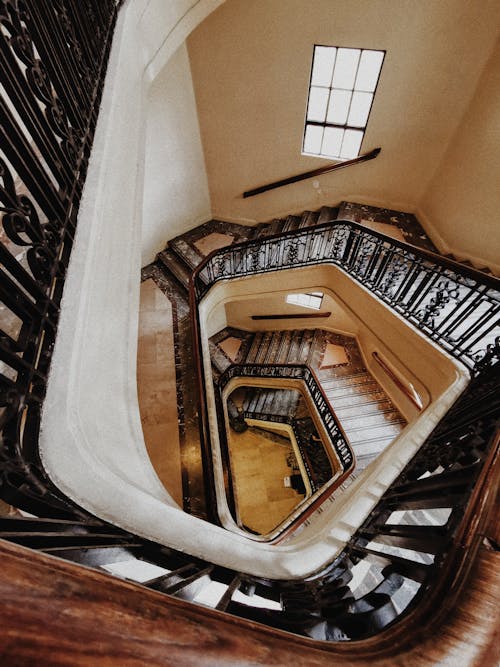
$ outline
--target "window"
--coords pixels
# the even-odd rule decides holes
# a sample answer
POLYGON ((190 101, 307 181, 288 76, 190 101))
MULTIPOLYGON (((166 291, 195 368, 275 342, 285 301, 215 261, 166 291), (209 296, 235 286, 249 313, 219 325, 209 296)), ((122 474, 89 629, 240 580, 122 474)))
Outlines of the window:
POLYGON ((319 310, 321 306, 323 298, 323 292, 311 292, 313 293, 308 293, 288 294, 286 298, 286 303, 302 306, 308 308, 319 310))
POLYGON ((364 49, 333 47, 315 45, 314 51, 302 153, 342 160, 352 159, 358 156, 368 120, 384 57, 386 52, 364 49))

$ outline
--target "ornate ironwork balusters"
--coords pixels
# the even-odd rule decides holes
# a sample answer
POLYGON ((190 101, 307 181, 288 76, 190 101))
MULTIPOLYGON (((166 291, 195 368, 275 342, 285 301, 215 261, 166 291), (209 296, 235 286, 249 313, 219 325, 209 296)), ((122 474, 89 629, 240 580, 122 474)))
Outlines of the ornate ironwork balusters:
POLYGON ((277 237, 259 239, 236 245, 213 254, 199 269, 194 278, 195 293, 198 301, 217 280, 324 263, 331 263, 341 267, 394 310, 402 315, 473 371, 479 351, 494 342, 499 327, 500 293, 497 280, 440 260, 436 256, 362 228, 354 223, 336 221, 312 228, 285 233, 277 237))
POLYGON ((73 240, 81 194, 86 172, 118 3, 113 0, 86 0, 85 4, 69 0, 1 0, 0 5, 0 79, 2 87, 0 106, 0 210, 3 214, 0 232, 0 310, 2 317, 0 336, 0 401, 2 436, 0 455, 0 492, 7 501, 32 513, 43 510, 47 516, 58 517, 81 513, 60 496, 45 477, 39 462, 37 446, 41 409, 56 330, 61 296, 73 240))

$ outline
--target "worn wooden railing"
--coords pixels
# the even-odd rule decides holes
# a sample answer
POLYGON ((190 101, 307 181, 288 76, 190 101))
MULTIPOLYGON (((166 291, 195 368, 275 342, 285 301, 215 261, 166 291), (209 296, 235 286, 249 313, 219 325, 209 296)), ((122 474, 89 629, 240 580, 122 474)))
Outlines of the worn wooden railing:
POLYGON ((371 160, 375 158, 379 155, 381 148, 376 148, 356 158, 355 158, 334 163, 329 165, 305 172, 254 188, 243 193, 243 198, 251 197, 281 187, 329 173, 371 160))

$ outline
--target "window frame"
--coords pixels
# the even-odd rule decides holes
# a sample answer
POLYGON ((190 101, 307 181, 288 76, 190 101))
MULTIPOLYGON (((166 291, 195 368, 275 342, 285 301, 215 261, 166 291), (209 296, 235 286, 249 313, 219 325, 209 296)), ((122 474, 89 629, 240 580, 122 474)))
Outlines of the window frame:
POLYGON ((288 293, 285 298, 285 303, 297 306, 315 310, 319 311, 322 305, 324 297, 324 292, 318 292, 298 292, 288 293), (319 299, 319 303, 317 306, 312 304, 312 299, 319 299), (299 302, 301 301, 300 297, 308 297, 308 299, 303 299, 303 301, 309 301, 309 303, 299 302), (299 297, 295 300, 289 300, 290 297, 299 297))
MULTIPOLYGON (((309 82, 307 99, 305 111, 304 128, 302 137, 301 154, 308 157, 314 157, 342 162, 359 157, 372 111, 375 98, 378 88, 386 55, 386 50, 373 48, 346 46, 339 46, 320 44, 314 44, 310 70, 309 82), (352 103, 352 96, 354 92, 370 92, 372 98, 364 126, 354 126, 348 124, 350 108, 347 113, 345 124, 335 123, 327 121, 331 96, 333 90, 348 90, 351 95, 351 99, 350 103, 352 103), (362 133, 358 152, 356 156, 350 157, 333 156, 321 152, 323 148, 324 134, 324 130, 329 127, 344 130, 354 130, 362 133), (353 87, 352 89, 334 88, 333 83, 336 59, 339 49, 354 50, 360 51, 353 87), (363 51, 379 52, 382 56, 376 83, 373 91, 364 91, 361 89, 356 90, 355 86, 357 74, 363 51), (322 86, 312 85, 313 73, 316 51, 317 47, 324 48, 336 49, 335 60, 329 86, 322 86), (321 88, 328 91, 328 95, 324 121, 308 120, 309 107, 312 87, 317 88, 321 88), (323 131, 319 153, 313 153, 305 150, 306 135, 308 126, 321 127, 323 131)), ((342 145, 345 135, 343 135, 342 142, 338 153, 342 153, 342 145)))

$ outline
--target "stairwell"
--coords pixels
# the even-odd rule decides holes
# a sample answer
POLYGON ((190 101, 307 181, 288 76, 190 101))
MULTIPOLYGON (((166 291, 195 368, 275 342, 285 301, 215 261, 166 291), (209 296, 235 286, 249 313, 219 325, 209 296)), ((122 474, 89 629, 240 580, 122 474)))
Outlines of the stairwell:
MULTIPOLYGON (((318 373, 320 383, 353 449, 356 459, 356 469, 341 487, 346 488, 390 443, 405 428, 406 422, 358 358, 354 365, 325 370, 320 368, 321 351, 325 344, 325 334, 319 329, 297 328, 285 330, 264 330, 253 333, 233 330, 222 331, 211 337, 209 345, 214 381, 232 363, 275 364, 305 363, 318 373), (231 358, 221 345, 228 337, 235 337, 241 341, 237 358, 231 358)), ((371 217, 363 207, 344 202, 338 207, 323 206, 319 211, 305 211, 299 215, 290 215, 251 227, 213 220, 169 241, 167 248, 158 254, 156 262, 143 270, 143 278, 152 277, 175 305, 179 315, 174 323, 174 334, 176 341, 179 426, 184 457, 184 508, 201 515, 202 477, 200 469, 193 469, 192 459, 199 426, 195 402, 189 389, 195 385, 191 348, 192 333, 188 313, 188 299, 189 281, 193 272, 211 249, 255 238, 270 236, 317 225, 336 219, 339 215, 360 219, 360 209, 365 217, 371 217)), ((387 211, 384 224, 376 215, 377 224, 383 224, 419 244, 429 248, 429 243, 415 219, 407 214, 394 215, 395 211, 387 211)), ((246 412, 271 411, 278 409, 271 402, 277 398, 270 392, 255 390, 252 403, 245 406, 246 412)), ((294 400, 290 392, 290 415, 293 411, 294 400)), ((279 398, 283 404, 285 393, 279 398)))

